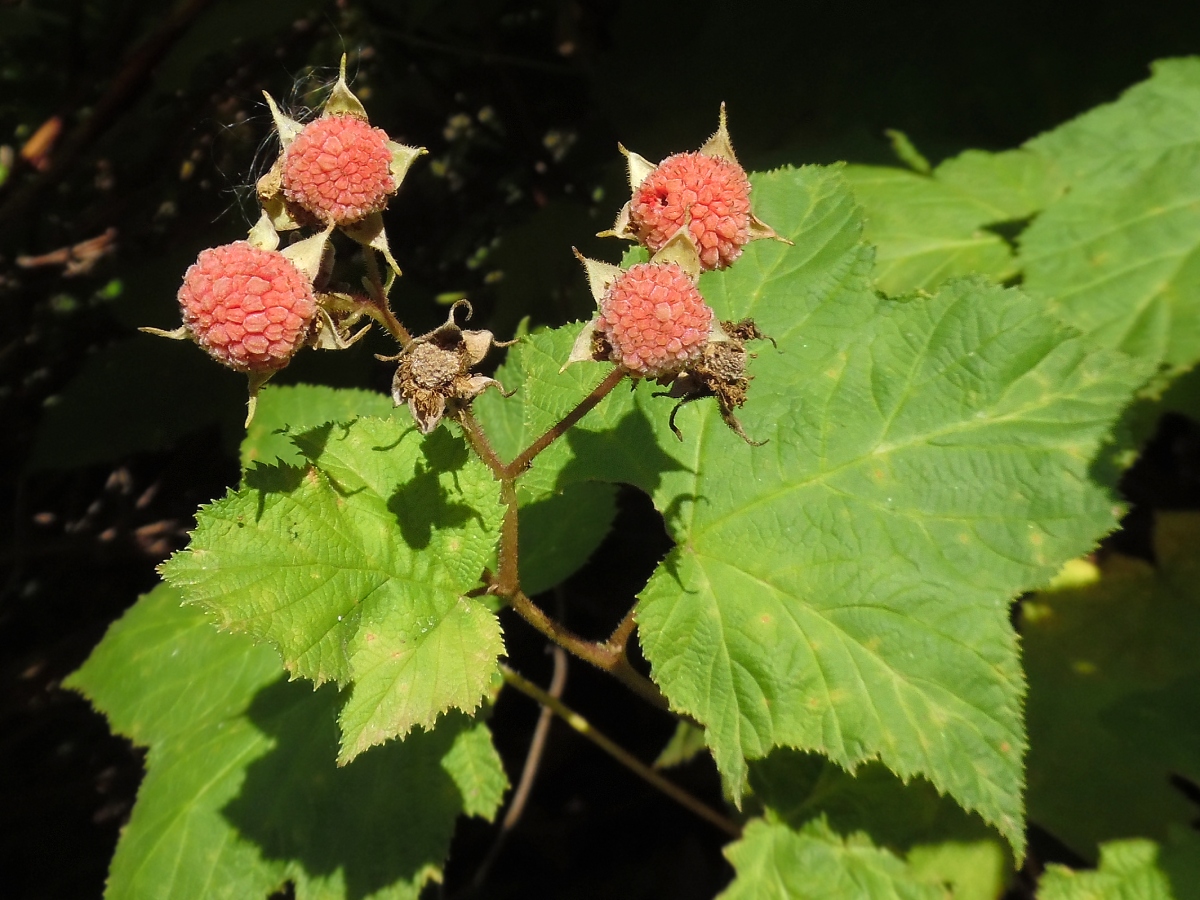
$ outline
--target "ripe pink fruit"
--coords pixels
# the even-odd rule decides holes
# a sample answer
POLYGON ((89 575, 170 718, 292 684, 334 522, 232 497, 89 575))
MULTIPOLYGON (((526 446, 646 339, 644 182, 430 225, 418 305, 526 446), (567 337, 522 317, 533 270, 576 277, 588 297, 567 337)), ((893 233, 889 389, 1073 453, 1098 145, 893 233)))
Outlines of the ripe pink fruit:
POLYGON ((671 155, 657 166, 635 190, 629 213, 631 228, 638 240, 655 253, 682 226, 690 213, 689 229, 699 247, 701 263, 705 269, 724 268, 736 260, 750 239, 750 183, 742 167, 736 162, 698 152, 671 155))
POLYGON ((612 350, 612 360, 634 373, 646 377, 656 377, 678 371, 689 362, 698 358, 710 334, 713 312, 682 268, 674 263, 646 263, 633 266, 613 282, 599 303, 599 316, 594 328, 608 340, 612 350))
POLYGON ((390 170, 392 157, 386 133, 354 115, 328 115, 311 122, 303 128, 287 148, 281 175, 283 191, 287 199, 312 213, 322 220, 342 226, 351 224, 383 209, 389 196, 397 187, 390 170))
POLYGON ((282 369, 307 338, 318 308, 311 283, 281 252, 258 249, 243 241, 204 250, 186 273, 178 295, 186 328, 209 354, 219 362, 241 372, 263 374, 282 369))

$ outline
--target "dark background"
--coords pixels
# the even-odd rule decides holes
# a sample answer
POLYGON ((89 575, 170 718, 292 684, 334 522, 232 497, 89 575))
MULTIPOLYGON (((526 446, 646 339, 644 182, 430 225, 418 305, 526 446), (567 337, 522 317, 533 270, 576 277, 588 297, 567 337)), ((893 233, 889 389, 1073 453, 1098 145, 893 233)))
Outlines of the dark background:
MULTIPOLYGON (((475 303, 478 324, 507 337, 525 315, 536 325, 583 317, 591 303, 570 247, 613 260, 621 245, 594 239, 626 198, 617 140, 651 159, 698 146, 715 128, 719 102, 728 102, 733 139, 746 168, 831 161, 890 162, 884 128, 903 129, 933 162, 967 147, 1004 149, 1110 98, 1144 76, 1155 58, 1200 52, 1200 4, 1193 2, 1006 3, 646 2, 533 0, 360 2, 190 0, 172 8, 158 0, 0 0, 0 149, 0 254, 0 511, 0 873, 6 897, 99 897, 107 863, 141 776, 141 757, 78 697, 57 689, 118 615, 157 580, 152 566, 185 542, 195 508, 235 484, 245 383, 187 346, 135 334, 136 325, 175 326, 178 279, 201 248, 242 237, 255 215, 252 184, 276 153, 261 92, 265 88, 295 113, 318 104, 342 54, 374 122, 402 142, 428 146, 387 213, 392 248, 406 273, 392 296, 399 315, 418 333, 444 318, 446 300, 465 294, 475 303), (47 255, 105 234, 100 254, 47 255), (40 150, 33 135, 56 122, 59 137, 40 150)), ((488 897, 711 897, 732 875, 719 853, 723 836, 651 791, 576 736, 556 726, 526 815, 487 880, 488 897)), ((588 636, 602 636, 621 616, 670 542, 645 496, 623 491, 615 534, 562 592, 568 623, 588 636)), ((644 759, 655 756, 672 724, 576 661, 565 699, 644 759)), ((1196 504, 1195 487, 1180 474, 1179 447, 1195 447, 1195 424, 1173 418, 1125 485, 1143 518, 1153 508, 1196 504)), ((370 355, 390 348, 374 334, 366 347, 342 354, 304 353, 278 380, 387 388, 391 374, 370 355)), ((495 716, 497 742, 516 780, 537 711, 525 699, 504 695, 495 716)), ((446 895, 459 894, 489 849, 495 829, 473 820, 460 830, 448 865, 446 895)), ((545 684, 550 669, 542 641, 519 621, 505 620, 515 666, 545 684)), ((695 793, 720 803, 712 767, 695 761, 674 774, 695 793)), ((1036 832, 1028 875, 1061 852, 1036 832)))

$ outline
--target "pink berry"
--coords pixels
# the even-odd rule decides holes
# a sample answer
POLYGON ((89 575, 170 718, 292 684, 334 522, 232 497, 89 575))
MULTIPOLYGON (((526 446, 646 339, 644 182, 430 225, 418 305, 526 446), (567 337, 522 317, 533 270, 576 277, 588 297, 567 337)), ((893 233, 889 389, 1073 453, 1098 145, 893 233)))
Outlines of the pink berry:
POLYGON ((630 223, 639 240, 653 252, 659 250, 678 231, 690 213, 689 229, 696 241, 704 269, 724 268, 736 260, 749 240, 750 206, 749 199, 750 183, 743 169, 736 162, 696 152, 671 155, 657 166, 635 190, 630 210, 630 223))
POLYGON ((204 250, 187 271, 178 294, 184 322, 197 341, 216 361, 245 373, 265 373, 283 368, 307 337, 318 308, 310 281, 280 252, 258 249, 243 241, 204 250))
POLYGON ((306 125, 287 148, 282 174, 282 187, 287 199, 314 214, 323 221, 341 225, 349 225, 383 209, 396 184, 390 172, 392 158, 385 132, 352 115, 333 115, 320 118, 306 125))
POLYGON ((614 281, 600 302, 596 330, 607 339, 612 348, 612 360, 634 373, 646 377, 656 377, 678 371, 700 356, 709 335, 714 314, 683 269, 675 263, 658 264, 645 263, 633 266, 614 281))

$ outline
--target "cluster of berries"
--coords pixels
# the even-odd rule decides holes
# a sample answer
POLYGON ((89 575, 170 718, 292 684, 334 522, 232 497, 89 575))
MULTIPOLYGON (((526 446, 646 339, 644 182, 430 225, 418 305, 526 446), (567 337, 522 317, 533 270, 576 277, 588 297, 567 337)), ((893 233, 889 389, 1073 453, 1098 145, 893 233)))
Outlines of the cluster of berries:
POLYGON ((215 360, 249 377, 252 416, 255 393, 268 378, 286 366, 302 345, 340 349, 359 339, 366 329, 350 334, 351 326, 365 315, 378 317, 386 303, 382 290, 363 296, 330 289, 329 275, 332 269, 331 233, 335 228, 382 255, 396 275, 399 271, 388 247, 381 214, 415 158, 426 151, 393 142, 383 130, 370 126, 365 109, 346 84, 344 56, 339 76, 318 118, 304 125, 284 115, 269 95, 265 95, 281 142, 281 155, 256 186, 263 213, 246 240, 204 250, 185 274, 178 296, 184 325, 170 332, 146 328, 154 334, 195 341, 215 360), (279 233, 303 229, 316 232, 281 249, 279 233))
MULTIPOLYGON (((684 403, 703 397, 716 397, 726 423, 748 441, 732 410, 745 402, 747 385, 745 340, 764 338, 752 321, 720 323, 695 286, 701 273, 733 265, 749 241, 765 238, 784 240, 750 211, 750 182, 731 147, 723 104, 718 130, 698 151, 671 155, 657 165, 620 147, 627 159, 632 198, 621 210, 613 228, 601 235, 633 239, 653 253, 649 261, 625 269, 582 257, 599 313, 582 329, 567 364, 584 359, 611 360, 635 377, 652 379, 672 389, 667 393, 684 403)), ((680 436, 673 422, 679 406, 671 413, 671 428, 680 436)))
MULTIPOLYGON (((304 125, 284 115, 266 94, 282 147, 280 157, 256 185, 263 213, 246 240, 205 250, 187 271, 178 294, 184 325, 174 331, 144 330, 197 343, 215 360, 250 377, 250 416, 258 389, 305 345, 341 349, 357 341, 366 330, 350 331, 364 315, 383 321, 403 342, 392 390, 397 405, 407 402, 422 432, 434 429, 446 411, 461 407, 498 382, 470 371, 496 343, 490 332, 464 330, 455 322, 456 305, 444 326, 413 340, 395 326, 385 296, 398 268, 388 245, 381 214, 421 149, 403 146, 369 124, 365 109, 346 84, 344 56, 339 76, 318 118, 304 125), (362 245, 369 271, 378 272, 372 253, 379 253, 391 269, 387 280, 365 278, 366 296, 331 288, 332 256, 330 237, 335 228, 362 245), (280 233, 306 230, 313 233, 280 249, 280 233)), ((703 397, 716 397, 724 420, 745 439, 732 410, 744 404, 747 386, 745 341, 764 338, 752 321, 719 322, 696 286, 701 273, 733 265, 749 241, 780 237, 750 211, 750 181, 733 153, 722 105, 718 130, 697 152, 674 154, 656 165, 625 149, 632 195, 606 235, 635 240, 653 253, 649 261, 625 269, 582 257, 599 311, 578 338, 567 363, 583 359, 610 360, 635 378, 654 379, 679 401, 669 420, 672 430, 679 405, 703 397)))

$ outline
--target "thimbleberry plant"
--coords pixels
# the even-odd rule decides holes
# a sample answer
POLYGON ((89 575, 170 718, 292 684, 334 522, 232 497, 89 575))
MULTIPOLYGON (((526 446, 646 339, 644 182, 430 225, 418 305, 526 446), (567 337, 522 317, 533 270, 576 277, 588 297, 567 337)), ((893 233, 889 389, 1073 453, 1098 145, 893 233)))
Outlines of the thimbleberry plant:
POLYGON ((1100 857, 1095 883, 1052 865, 1041 878, 1041 897, 1070 899, 1132 878, 1178 890, 1200 843, 1167 778, 1200 779, 1196 755, 1170 737, 1170 711, 1195 701, 1199 672, 1183 626, 1197 617, 1195 516, 1180 514, 1157 523, 1155 567, 1095 548, 1124 512, 1115 482, 1173 381, 1200 359, 1200 60, 1173 60, 1120 99, 1010 152, 967 152, 936 167, 807 166, 747 174, 734 156, 723 107, 717 132, 698 150, 653 163, 625 150, 632 196, 607 234, 633 241, 621 266, 579 256, 598 309, 592 319, 507 340, 470 324, 471 304, 456 302, 442 326, 414 336, 388 298, 399 271, 381 216, 421 149, 400 146, 374 127, 341 75, 318 119, 301 126, 270 103, 282 154, 257 186, 263 214, 246 240, 202 251, 179 291, 183 337, 251 379, 242 485, 199 511, 190 545, 161 566, 164 583, 127 612, 70 682, 148 753, 146 778, 111 867, 108 896, 265 897, 289 884, 296 897, 413 897, 438 882, 459 815, 494 819, 510 789, 488 726, 498 692, 514 690, 542 704, 664 794, 727 835, 735 876, 722 897, 998 898, 1024 860, 1029 816, 1084 859, 1100 857), (607 532, 612 507, 588 499, 603 485, 626 484, 650 496, 675 544, 627 612, 601 641, 575 634, 536 597, 579 567, 607 532), (638 760, 505 662, 502 605, 559 649, 608 674, 678 723, 657 768, 638 760), (263 384, 298 352, 347 349, 372 325, 394 338, 392 395, 263 384), (711 756, 725 792, 721 809, 682 790, 663 769, 699 754, 711 756), (1153 633, 1152 661, 1123 646, 1153 633), (571 548, 553 559, 538 548, 556 541, 571 548))

